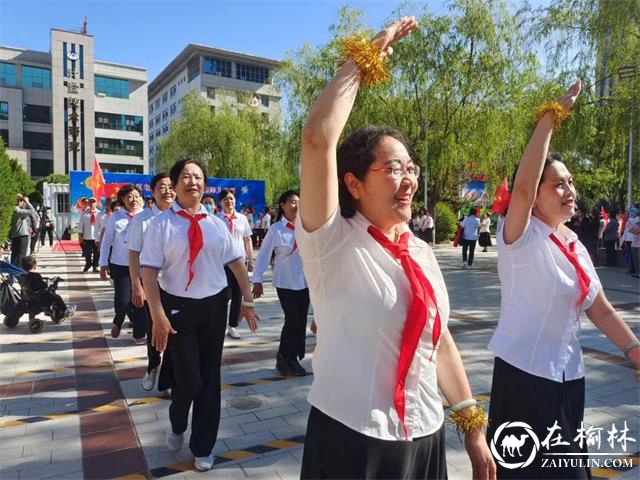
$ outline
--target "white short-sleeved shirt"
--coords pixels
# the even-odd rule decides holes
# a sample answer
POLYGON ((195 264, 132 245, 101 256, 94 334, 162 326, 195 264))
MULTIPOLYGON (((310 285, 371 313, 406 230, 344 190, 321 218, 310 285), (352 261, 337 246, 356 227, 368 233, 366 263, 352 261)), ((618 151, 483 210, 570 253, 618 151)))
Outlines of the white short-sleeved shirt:
MULTIPOLYGON (((534 375, 560 382, 584 377, 584 367, 579 339, 581 330, 578 301, 581 294, 576 270, 560 249, 548 236, 555 231, 549 226, 532 215, 528 226, 517 241, 509 245, 504 242, 502 224, 497 234, 498 258, 498 271, 501 284, 501 311, 497 329, 489 344, 489 348, 494 354, 513 366, 534 375)), ((602 286, 587 251, 575 234, 566 227, 562 227, 569 242, 576 242, 575 247, 580 264, 590 279, 589 292, 580 310, 584 311, 591 306, 602 286)))
POLYGON ((630 232, 629 230, 637 225, 640 221, 640 217, 636 216, 637 217, 630 217, 627 222, 623 236, 623 240, 626 241, 632 242, 631 246, 636 247, 640 247, 640 235, 635 234, 630 232))
POLYGON ((154 202, 150 208, 146 208, 132 219, 128 228, 127 241, 128 249, 135 252, 141 252, 142 250, 144 237, 149 224, 153 218, 161 212, 154 202))
POLYGON ((159 214, 152 219, 147 229, 140 258, 141 266, 160 269, 158 280, 160 287, 165 291, 175 296, 199 299, 215 295, 228 286, 224 266, 243 257, 243 253, 237 246, 223 222, 215 216, 210 214, 201 206, 200 212, 208 215, 199 222, 203 236, 203 245, 193 265, 194 277, 187 290, 186 287, 189 280, 189 267, 188 263, 190 247, 188 236, 188 231, 191 224, 189 220, 180 216, 176 212, 182 209, 175 200, 171 208, 159 214))
POLYGON ((475 216, 468 216, 464 218, 461 224, 464 229, 463 236, 464 240, 477 240, 478 234, 478 229, 480 225, 480 220, 475 216))
POLYGON ((111 263, 121 266, 128 266, 129 262, 128 254, 129 250, 127 242, 128 228, 131 220, 138 214, 142 212, 142 208, 131 215, 126 209, 121 209, 111 215, 104 232, 103 238, 100 247, 100 267, 106 267, 111 263), (111 251, 111 257, 108 256, 111 251))
POLYGON ((489 218, 484 218, 480 223, 480 233, 490 233, 491 219, 489 218))
POLYGON ((99 240, 100 224, 100 212, 96 211, 94 213, 95 217, 93 225, 91 222, 91 212, 86 212, 82 214, 79 220, 78 225, 78 233, 82 235, 84 240, 99 240))
POLYGON ((265 229, 269 229, 271 225, 271 215, 267 213, 260 219, 259 224, 260 228, 265 229))
MULTIPOLYGON (((247 237, 251 237, 252 231, 246 216, 243 214, 238 212, 234 212, 236 217, 232 219, 233 229, 232 236, 238 247, 244 254, 242 259, 246 261, 246 254, 244 240, 247 237)), ((222 211, 216 214, 223 222, 229 230, 229 222, 224 211, 222 211)))
POLYGON ((307 288, 307 283, 304 274, 302 260, 298 249, 294 247, 296 239, 294 230, 287 227, 288 221, 284 217, 279 221, 274 223, 268 231, 260 248, 255 264, 252 279, 253 283, 262 283, 264 274, 269 266, 273 252, 275 257, 272 283, 274 287, 295 290, 301 290, 307 288))
MULTIPOLYGON (((352 218, 344 219, 337 210, 322 227, 311 233, 305 232, 299 220, 296 233, 318 328, 317 343, 313 358, 314 379, 309 395, 309 402, 321 411, 350 428, 367 436, 387 440, 405 440, 404 432, 394 405, 394 393, 397 377, 397 367, 403 328, 412 296, 409 282, 399 262, 366 231, 371 223, 358 213, 352 218)), ((432 355, 432 330, 436 312, 432 308, 406 379, 406 404, 405 421, 409 438, 417 438, 435 433, 443 424, 442 400, 438 391, 436 368, 437 351, 432 355)), ((432 250, 426 243, 411 235, 408 244, 410 255, 420 266, 435 292, 444 335, 449 317, 449 301, 443 278, 432 250)))

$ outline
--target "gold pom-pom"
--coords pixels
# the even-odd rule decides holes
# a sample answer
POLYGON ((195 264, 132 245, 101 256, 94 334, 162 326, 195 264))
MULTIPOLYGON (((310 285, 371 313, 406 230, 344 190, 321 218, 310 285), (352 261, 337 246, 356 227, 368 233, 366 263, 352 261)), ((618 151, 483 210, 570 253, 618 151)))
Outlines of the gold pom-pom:
POLYGON ((488 420, 484 408, 478 404, 472 411, 463 413, 451 411, 449 417, 452 423, 453 423, 458 434, 463 433, 474 432, 483 428, 488 425, 488 420))
POLYGON ((548 113, 552 114, 553 120, 553 132, 557 131, 560 128, 562 121, 569 117, 571 113, 569 109, 556 101, 552 101, 545 103, 536 110, 535 121, 537 124, 541 119, 542 117, 548 113))
POLYGON ((368 40, 361 34, 353 34, 339 41, 338 48, 341 58, 340 65, 349 59, 353 60, 360 72, 361 78, 361 84, 365 86, 375 86, 381 84, 389 78, 389 70, 379 48, 375 46, 373 42, 368 40))

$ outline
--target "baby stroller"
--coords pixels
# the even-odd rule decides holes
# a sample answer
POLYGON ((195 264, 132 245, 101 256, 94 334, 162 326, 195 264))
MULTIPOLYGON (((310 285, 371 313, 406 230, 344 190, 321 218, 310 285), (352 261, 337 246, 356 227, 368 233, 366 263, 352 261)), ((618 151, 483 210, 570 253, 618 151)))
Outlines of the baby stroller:
POLYGON ((67 312, 59 312, 50 300, 51 294, 55 293, 60 277, 53 277, 49 279, 48 285, 45 289, 34 292, 25 280, 26 271, 7 262, 0 260, 0 312, 5 316, 4 323, 8 328, 15 328, 23 315, 29 314, 29 330, 33 333, 40 333, 44 327, 44 321, 35 317, 43 312, 55 323, 60 323, 68 317, 67 312), (20 288, 16 288, 15 279, 16 277, 20 288))

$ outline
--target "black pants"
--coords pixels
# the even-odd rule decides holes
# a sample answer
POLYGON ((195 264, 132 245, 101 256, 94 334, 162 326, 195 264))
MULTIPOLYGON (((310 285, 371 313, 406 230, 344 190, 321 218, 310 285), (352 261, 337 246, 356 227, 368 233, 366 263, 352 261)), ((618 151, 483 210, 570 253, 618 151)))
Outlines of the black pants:
POLYGON ((110 275, 114 283, 114 306, 115 314, 113 323, 121 328, 124 322, 125 314, 133 324, 133 338, 143 338, 147 330, 147 320, 144 309, 136 307, 131 303, 131 284, 129 270, 128 266, 123 266, 110 263, 109 265, 110 275))
POLYGON ((65 312, 67 307, 60 295, 53 293, 49 291, 45 290, 37 295, 37 301, 43 308, 47 308, 52 305, 55 311, 59 313, 65 312))
POLYGON ((85 260, 85 264, 84 269, 87 270, 91 267, 98 268, 99 264, 99 260, 100 252, 98 246, 94 240, 83 240, 82 249, 85 260))
POLYGON ((145 301, 143 309, 146 320, 147 330, 147 337, 146 341, 148 362, 147 372, 150 373, 154 369, 161 365, 161 355, 156 348, 152 345, 153 323, 151 320, 151 316, 147 301, 145 301))
POLYGON ((301 290, 296 290, 277 288, 277 293, 280 303, 285 315, 284 323, 281 334, 279 352, 288 358, 298 357, 300 359, 304 358, 305 354, 305 346, 307 319, 310 302, 308 287, 301 290))
POLYGON ((22 269, 22 259, 27 256, 27 252, 29 245, 29 238, 28 234, 23 236, 13 237, 11 239, 11 263, 16 266, 22 269))
POLYGON ((473 263, 476 240, 472 240, 462 239, 461 243, 462 247, 462 252, 463 262, 467 262, 470 267, 473 263), (468 250, 468 255, 466 254, 468 250))
POLYGON ((604 241, 606 252, 606 262, 607 266, 616 266, 617 262, 615 246, 618 240, 606 240, 604 241))
POLYGON ((33 255, 37 244, 38 242, 39 235, 39 231, 36 231, 30 238, 30 245, 29 252, 30 250, 30 255, 33 255))
POLYGON ((625 251, 627 256, 629 259, 630 269, 629 273, 633 275, 637 273, 636 271, 634 258, 633 251, 631 245, 632 241, 625 241, 623 247, 625 251))
MULTIPOLYGON (((550 458, 542 455, 547 452, 558 453, 587 453, 586 441, 581 449, 577 442, 572 441, 583 420, 585 393, 585 378, 570 381, 558 382, 530 374, 515 367, 497 357, 494 364, 487 441, 494 441, 495 447, 505 462, 511 464, 521 462, 529 456, 533 450, 533 441, 527 433, 519 428, 504 428, 497 439, 493 439, 499 427, 508 422, 523 422, 529 425, 541 442, 543 442, 556 421, 560 429, 554 432, 549 449, 541 445, 532 463, 524 468, 507 469, 497 461, 497 479, 591 479, 591 470, 583 465, 547 468, 543 467, 543 460, 550 458), (510 451, 504 447, 505 437, 512 435, 525 441, 520 444, 520 454, 515 450, 510 451), (559 433, 567 445, 554 445, 554 441, 559 433)), ((586 463, 588 456, 579 456, 586 463)))
POLYGON ((229 316, 228 325, 231 327, 237 327, 239 322, 240 311, 242 299, 242 293, 235 276, 231 270, 227 267, 225 267, 225 272, 228 284, 227 291, 228 299, 230 299, 229 316))
POLYGON ((227 292, 223 290, 216 295, 200 299, 190 299, 171 295, 161 290, 161 300, 168 319, 177 333, 169 336, 168 347, 173 367, 173 377, 172 400, 169 411, 173 433, 180 434, 186 431, 189 411, 193 402, 190 448, 195 457, 209 456, 217 439, 220 416, 221 401, 220 368, 226 325, 227 292))
POLYGON ((351 429, 312 406, 309 416, 305 441, 301 471, 302 479, 422 479, 447 479, 447 471, 445 451, 444 426, 431 435, 409 441, 394 441, 372 438, 351 429))
POLYGON ((52 246, 53 244, 53 233, 54 229, 53 225, 48 227, 42 227, 40 231, 40 241, 42 246, 44 246, 45 242, 45 235, 49 234, 48 235, 49 241, 49 245, 52 246))

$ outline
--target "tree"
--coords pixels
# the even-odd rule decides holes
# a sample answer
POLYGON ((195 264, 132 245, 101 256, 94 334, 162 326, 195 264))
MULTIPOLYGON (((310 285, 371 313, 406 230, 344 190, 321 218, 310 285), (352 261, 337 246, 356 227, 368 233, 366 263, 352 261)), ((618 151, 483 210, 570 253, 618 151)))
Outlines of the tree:
POLYGON ((241 97, 237 105, 224 105, 221 109, 214 111, 207 101, 191 93, 183 103, 182 117, 174 121, 169 136, 160 143, 158 156, 160 169, 168 170, 176 160, 188 157, 198 159, 206 165, 210 176, 222 178, 240 178, 265 180, 267 201, 273 203, 281 192, 296 185, 298 180, 294 166, 296 162, 286 155, 284 136, 278 126, 265 120, 253 109, 247 106, 241 97))
POLYGON ((4 144, 0 139, 0 177, 2 180, 2 188, 0 188, 0 243, 2 243, 8 238, 11 220, 16 204, 16 195, 18 188, 11 160, 8 155, 4 144))

